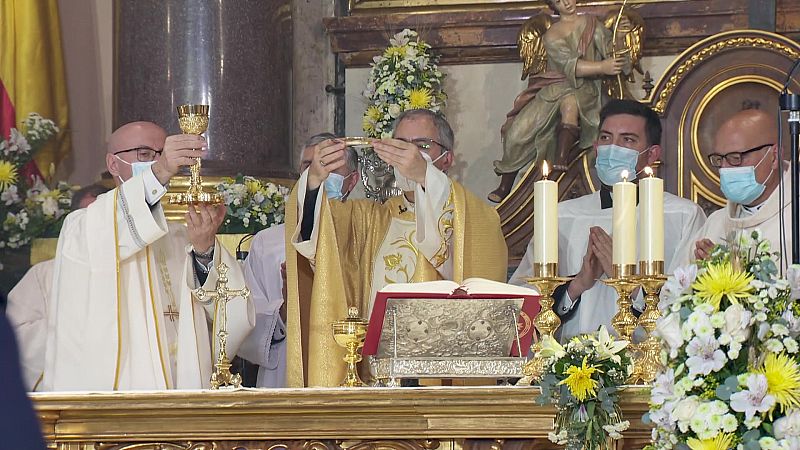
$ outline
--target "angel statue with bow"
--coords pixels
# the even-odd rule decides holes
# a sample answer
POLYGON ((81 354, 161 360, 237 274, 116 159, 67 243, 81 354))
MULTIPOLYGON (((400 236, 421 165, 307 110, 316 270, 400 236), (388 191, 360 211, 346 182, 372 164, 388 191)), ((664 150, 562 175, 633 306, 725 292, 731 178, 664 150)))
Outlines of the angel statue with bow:
POLYGON ((642 18, 634 11, 612 12, 603 24, 592 14, 578 14, 576 0, 545 0, 550 9, 557 13, 558 20, 543 12, 527 20, 518 34, 519 53, 524 63, 522 77, 529 80, 528 88, 516 97, 513 108, 501 129, 503 148, 502 159, 494 162, 495 171, 501 178, 500 186, 489 195, 489 201, 499 203, 510 193, 518 172, 530 163, 536 164, 544 160, 551 162, 555 173, 551 172, 551 179, 566 171, 569 163, 577 158, 582 150, 592 145, 598 132, 599 114, 604 98, 610 95, 620 98, 629 96, 624 82, 630 76, 632 67, 638 67, 644 30, 642 18))

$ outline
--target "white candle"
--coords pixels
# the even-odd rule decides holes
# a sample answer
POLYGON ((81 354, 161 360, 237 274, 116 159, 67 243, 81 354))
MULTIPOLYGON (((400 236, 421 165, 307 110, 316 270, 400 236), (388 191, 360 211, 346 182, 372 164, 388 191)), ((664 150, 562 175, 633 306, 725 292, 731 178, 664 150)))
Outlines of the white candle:
POLYGON ((616 265, 636 265, 636 194, 637 196, 636 185, 627 180, 628 171, 624 170, 621 174, 622 181, 614 184, 613 189, 613 229, 612 233, 613 247, 612 263, 616 265))
POLYGON ((534 184, 534 263, 558 263, 558 258, 558 186, 557 182, 548 179, 549 167, 545 160, 542 167, 543 179, 534 184))
POLYGON ((645 172, 647 176, 641 179, 639 183, 640 194, 639 199, 639 215, 640 233, 639 237, 640 261, 664 261, 664 220, 663 199, 664 195, 663 180, 655 177, 651 167, 646 167, 645 172))

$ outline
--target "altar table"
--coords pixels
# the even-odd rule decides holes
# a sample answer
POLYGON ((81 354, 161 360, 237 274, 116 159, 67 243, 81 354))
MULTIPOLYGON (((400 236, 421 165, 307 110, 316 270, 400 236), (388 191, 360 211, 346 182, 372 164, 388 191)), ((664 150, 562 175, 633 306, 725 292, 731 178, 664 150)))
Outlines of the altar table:
MULTIPOLYGON (((536 406, 534 399, 540 391, 534 387, 492 386, 488 387, 274 389, 264 390, 73 393, 31 393, 50 448, 62 450, 190 450, 232 449, 351 450, 426 450, 460 448, 496 450, 502 449, 557 448, 546 439, 553 426, 554 408, 536 406)), ((617 448, 640 449, 649 441, 650 429, 640 420, 647 409, 648 389, 636 387, 624 391, 621 404, 624 416, 632 424, 617 448)))

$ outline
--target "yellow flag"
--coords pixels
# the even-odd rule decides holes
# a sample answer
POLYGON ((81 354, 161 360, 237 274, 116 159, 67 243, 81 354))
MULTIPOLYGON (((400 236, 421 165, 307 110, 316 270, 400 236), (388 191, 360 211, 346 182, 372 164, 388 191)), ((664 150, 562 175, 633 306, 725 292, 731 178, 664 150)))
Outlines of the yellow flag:
POLYGON ((70 147, 67 94, 57 0, 1 0, 0 6, 0 89, 5 88, 0 116, 2 131, 7 132, 8 125, 18 128, 30 112, 36 112, 56 123, 60 130, 56 138, 38 152, 35 159, 39 168, 46 170, 52 163, 56 165, 69 153, 70 147), (8 109, 13 106, 13 113, 8 109))

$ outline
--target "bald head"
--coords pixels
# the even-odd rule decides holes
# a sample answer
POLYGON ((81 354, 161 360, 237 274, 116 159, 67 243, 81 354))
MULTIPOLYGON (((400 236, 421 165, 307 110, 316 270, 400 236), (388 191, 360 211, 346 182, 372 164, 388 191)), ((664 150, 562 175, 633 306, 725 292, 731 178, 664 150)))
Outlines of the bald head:
POLYGON ((778 137, 775 118, 762 110, 754 109, 746 109, 737 113, 724 122, 716 133, 714 151, 721 154, 730 151, 742 151, 761 144, 777 143, 778 137))
POLYGON ((770 196, 780 182, 780 174, 778 170, 778 135, 775 117, 761 110, 753 109, 747 109, 737 113, 724 122, 715 135, 714 144, 711 154, 717 154, 723 156, 720 170, 724 172, 726 168, 750 166, 754 167, 756 183, 764 185, 764 192, 753 201, 745 200, 749 206, 761 204, 770 196), (736 160, 730 156, 725 156, 734 153, 741 153, 740 164, 736 165, 731 164, 730 160, 736 160))
POLYGON ((108 170, 114 177, 115 181, 119 184, 121 179, 126 180, 132 176, 131 164, 138 161, 137 151, 124 151, 142 148, 147 148, 158 151, 163 150, 167 136, 165 130, 154 123, 140 121, 125 124, 112 133, 108 142, 106 160, 108 170))

